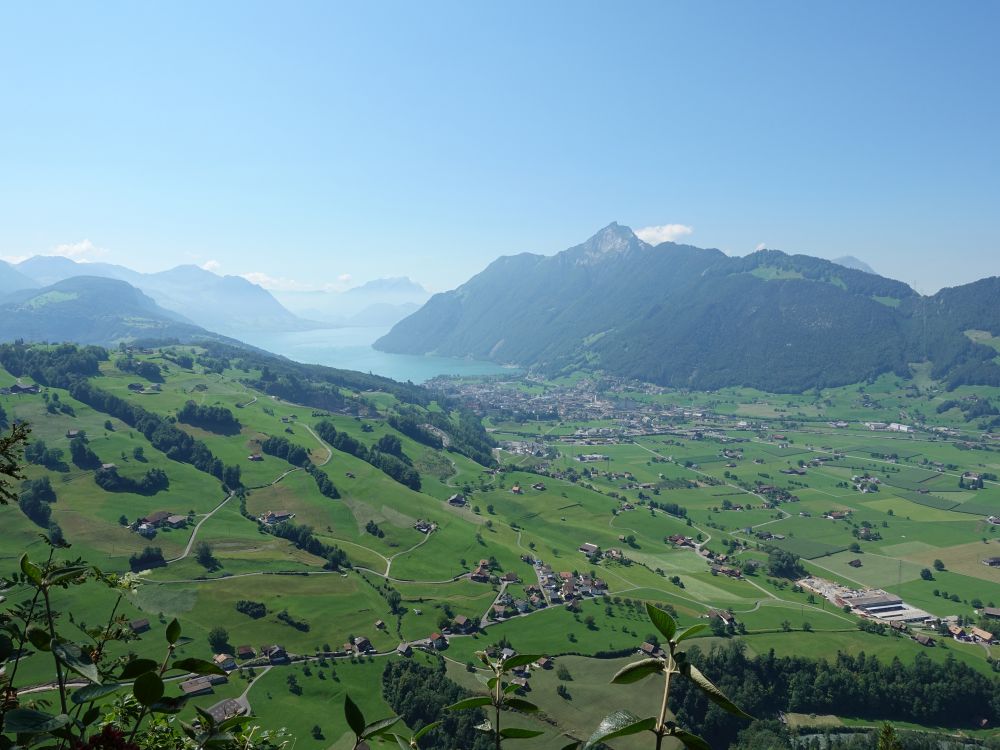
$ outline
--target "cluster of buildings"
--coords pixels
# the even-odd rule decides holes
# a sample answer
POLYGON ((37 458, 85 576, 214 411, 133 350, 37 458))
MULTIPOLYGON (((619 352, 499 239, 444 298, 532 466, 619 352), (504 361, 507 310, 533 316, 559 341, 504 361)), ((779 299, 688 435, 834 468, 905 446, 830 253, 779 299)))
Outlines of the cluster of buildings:
POLYGON ((258 516, 258 520, 265 525, 271 526, 286 522, 294 518, 295 514, 289 511, 283 510, 268 510, 258 516))
POLYGON ((188 520, 188 516, 174 513, 162 509, 137 520, 129 527, 145 539, 151 539, 155 537, 158 529, 165 528, 177 529, 186 527, 188 520))

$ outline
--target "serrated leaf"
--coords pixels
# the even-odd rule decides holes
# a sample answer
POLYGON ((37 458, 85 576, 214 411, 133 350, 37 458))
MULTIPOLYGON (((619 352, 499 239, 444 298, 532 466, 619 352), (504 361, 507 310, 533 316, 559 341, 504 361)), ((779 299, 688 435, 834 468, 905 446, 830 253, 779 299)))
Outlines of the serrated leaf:
POLYGON ((102 680, 97 668, 75 643, 63 641, 54 641, 51 645, 51 649, 56 658, 69 669, 95 683, 100 684, 102 680))
POLYGON ((345 697, 344 709, 345 717, 349 726, 356 736, 360 737, 364 731, 366 723, 363 713, 353 701, 348 694, 345 697))
POLYGON ((664 664, 660 659, 654 658, 647 658, 627 665, 618 671, 612 678, 611 683, 616 684, 628 684, 636 682, 648 676, 662 671, 664 664))
POLYGON ((681 662, 679 666, 679 671, 698 686, 707 696, 711 700, 729 713, 742 718, 749 719, 753 718, 737 706, 717 687, 694 666, 688 662, 681 662))
POLYGON ((587 750, 605 741, 618 737, 636 734, 642 731, 653 729, 656 723, 655 717, 641 719, 631 712, 624 710, 619 710, 605 717, 595 731, 583 746, 583 750, 587 750))
POLYGON ((368 739, 380 734, 390 727, 397 723, 401 718, 397 716, 391 716, 373 722, 367 725, 361 735, 362 739, 368 739))
POLYGON ((704 623, 699 623, 689 627, 678 634, 674 640, 675 645, 687 639, 708 628, 708 625, 704 623))
POLYGON ((165 697, 148 706, 149 710, 153 713, 168 714, 177 714, 181 712, 187 704, 188 696, 179 696, 177 697, 165 697))
POLYGON ((506 739, 526 739, 536 737, 542 735, 543 731, 512 727, 507 727, 500 730, 499 735, 506 739))
POLYGON ((674 729, 670 735, 681 741, 684 746, 690 750, 712 750, 711 746, 703 739, 698 736, 680 729, 674 729))
POLYGON ((676 632, 676 622, 668 613, 658 608, 647 602, 645 606, 648 616, 653 624, 668 641, 672 640, 676 632))
POLYGON ((231 728, 240 726, 248 720, 256 718, 253 714, 245 714, 243 715, 235 716, 225 720, 218 725, 219 731, 225 731, 231 728))
POLYGON ((148 707, 157 702, 163 697, 165 689, 164 684, 160 676, 153 672, 146 672, 137 677, 133 684, 133 693, 139 703, 144 706, 148 707))
POLYGON ((66 568, 58 569, 45 578, 45 583, 49 585, 58 585, 62 583, 78 577, 88 570, 87 566, 71 566, 66 568))
POLYGON ((21 556, 19 562, 19 566, 21 571, 33 584, 37 585, 41 583, 42 579, 42 571, 39 566, 30 561, 26 553, 21 556))
POLYGON ((475 696, 470 698, 464 699, 444 708, 450 711, 471 709, 486 706, 491 704, 491 698, 486 696, 475 696))
POLYGON ((171 669, 181 670, 198 674, 219 675, 226 676, 227 672, 212 662, 206 660, 195 658, 185 658, 173 662, 171 669))
POLYGON ((120 678, 124 680, 133 679, 144 673, 154 671, 159 668, 159 664, 155 661, 151 659, 137 658, 127 663, 123 669, 120 678))
POLYGON ((165 636, 168 644, 172 645, 176 644, 181 634, 181 625, 175 617, 168 625, 165 632, 165 636))
POLYGON ((426 734, 439 726, 441 722, 439 721, 435 721, 426 725, 413 734, 413 740, 416 741, 423 737, 426 734))
POLYGON ((41 627, 32 625, 27 628, 26 634, 27 640, 38 650, 47 652, 51 650, 51 637, 48 631, 41 627))
POLYGON ((106 683, 104 684, 93 684, 77 689, 72 693, 71 698, 73 703, 79 705, 93 701, 118 691, 127 686, 121 683, 106 683))
POLYGON ((526 713, 536 713, 539 709, 537 706, 529 701, 516 697, 506 698, 504 702, 505 706, 526 713))
POLYGON ((65 714, 55 715, 30 709, 18 708, 7 711, 4 717, 3 732, 11 734, 37 734, 51 732, 70 723, 70 717, 65 714))
POLYGON ((504 669, 506 670, 528 665, 538 660, 543 655, 537 654, 517 654, 506 659, 501 662, 504 669))

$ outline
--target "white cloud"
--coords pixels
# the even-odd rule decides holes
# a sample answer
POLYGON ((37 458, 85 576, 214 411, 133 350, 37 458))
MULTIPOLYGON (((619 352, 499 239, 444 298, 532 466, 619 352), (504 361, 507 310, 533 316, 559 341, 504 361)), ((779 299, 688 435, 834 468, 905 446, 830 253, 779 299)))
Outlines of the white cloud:
POLYGON ((754 249, 755 252, 767 249, 767 247, 766 243, 761 242, 756 245, 754 249))
POLYGON ((216 273, 220 270, 222 265, 218 260, 210 259, 199 266, 204 270, 216 273))
POLYGON ((8 263, 13 264, 17 264, 27 259, 32 256, 26 255, 1 255, 0 259, 8 263))
POLYGON ((342 284, 349 284, 352 280, 352 275, 348 273, 344 273, 337 277, 337 281, 342 284))
POLYGON ((87 238, 78 242, 60 244, 52 251, 47 255, 61 256, 66 257, 79 262, 92 262, 97 258, 105 257, 109 252, 107 249, 98 247, 87 238))
POLYGON ((656 245, 668 241, 676 241, 693 233, 693 227, 681 224, 667 224, 663 225, 646 227, 635 230, 635 234, 641 239, 649 244, 656 245))

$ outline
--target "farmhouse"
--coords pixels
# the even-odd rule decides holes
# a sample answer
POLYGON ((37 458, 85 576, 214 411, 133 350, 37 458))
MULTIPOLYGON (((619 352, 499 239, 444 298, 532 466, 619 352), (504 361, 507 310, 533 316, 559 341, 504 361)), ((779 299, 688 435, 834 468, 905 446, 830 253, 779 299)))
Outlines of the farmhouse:
POLYGON ((237 665, 233 655, 223 653, 222 654, 218 654, 213 658, 213 662, 219 667, 224 670, 229 671, 236 669, 237 665))
POLYGON ((982 611, 982 615, 987 618, 996 619, 1000 619, 1000 608, 996 607, 985 607, 982 611))
POLYGON ((403 656, 408 657, 412 656, 413 652, 411 646, 407 643, 401 643, 397 646, 396 651, 397 653, 403 656))
POLYGON ((195 696, 208 694, 213 692, 212 684, 207 677, 197 677, 180 683, 180 688, 185 696, 191 697, 195 696))
POLYGON ((598 546, 588 542, 588 543, 581 544, 578 550, 588 556, 594 555, 600 551, 598 546))
POLYGON ((285 663, 289 661, 288 654, 284 647, 276 644, 262 646, 260 650, 262 656, 266 656, 271 664, 285 663))
POLYGON ((922 633, 917 633, 912 636, 913 640, 926 647, 933 647, 935 644, 935 640, 934 638, 922 633))
POLYGON ((165 519, 164 524, 169 527, 175 529, 184 527, 187 523, 187 516, 174 514, 176 515, 171 515, 165 519))
POLYGON ((247 456, 247 460, 254 462, 261 462, 264 460, 262 455, 259 453, 255 453, 247 456))
POLYGON ((448 647, 448 643, 444 636, 436 632, 430 635, 428 639, 429 645, 436 650, 442 650, 448 647))
POLYGON ((991 644, 994 640, 994 634, 990 632, 974 626, 970 628, 970 635, 973 642, 991 644))
POLYGON ((464 615, 456 615, 453 621, 452 629, 457 632, 465 634, 476 630, 476 625, 464 615))
POLYGON ((982 562, 986 565, 992 567, 1000 567, 1000 557, 991 557, 985 558, 982 562))
POLYGON ((242 645, 237 647, 236 652, 237 657, 242 660, 253 659, 256 655, 254 649, 248 645, 242 645))
POLYGON ((145 618, 135 619, 130 621, 129 626, 134 634, 139 634, 150 630, 150 625, 149 620, 145 618))
POLYGON ((463 507, 466 505, 467 501, 464 495, 456 493, 450 496, 447 501, 449 504, 455 507, 463 507))
POLYGON ((247 711, 246 706, 236 699, 229 698, 219 702, 210 707, 207 711, 216 723, 220 723, 234 717, 240 716, 247 711))
POLYGON ((139 525, 144 524, 155 528, 164 524, 173 514, 169 511, 157 511, 143 518, 139 519, 139 525))
POLYGON ((259 520, 266 525, 275 525, 289 520, 294 517, 294 513, 285 510, 275 511, 269 510, 260 516, 259 520))

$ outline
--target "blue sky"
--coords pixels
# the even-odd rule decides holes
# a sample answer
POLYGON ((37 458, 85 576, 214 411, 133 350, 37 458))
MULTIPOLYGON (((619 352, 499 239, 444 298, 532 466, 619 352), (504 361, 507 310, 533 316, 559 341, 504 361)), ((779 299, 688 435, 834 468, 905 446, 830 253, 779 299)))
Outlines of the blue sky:
POLYGON ((290 288, 341 286, 404 273, 436 290, 456 286, 499 255, 529 250, 549 254, 575 244, 613 220, 635 227, 680 225, 664 235, 742 255, 760 245, 828 257, 852 254, 926 292, 1000 272, 1000 59, 995 40, 1000 4, 992 2, 528 3, 240 3, 4 4, 0 13, 0 257, 56 252, 153 271, 188 262, 290 288))

